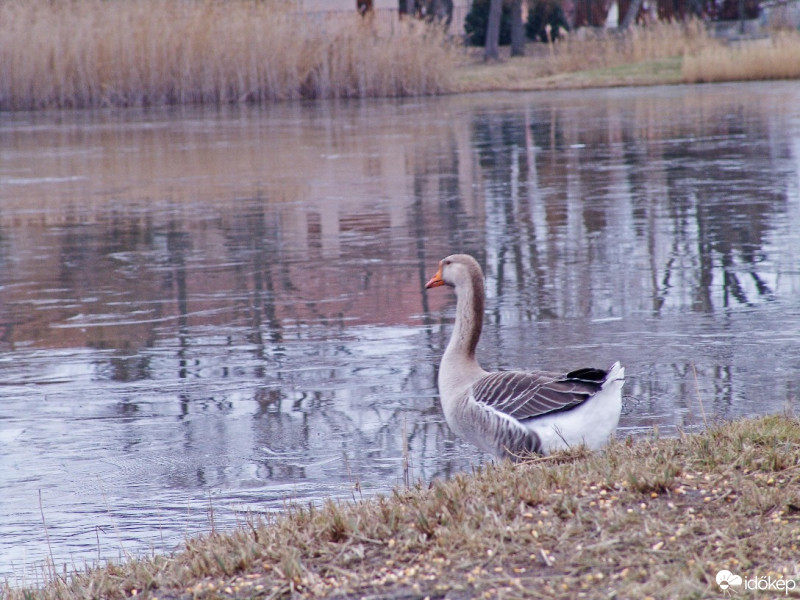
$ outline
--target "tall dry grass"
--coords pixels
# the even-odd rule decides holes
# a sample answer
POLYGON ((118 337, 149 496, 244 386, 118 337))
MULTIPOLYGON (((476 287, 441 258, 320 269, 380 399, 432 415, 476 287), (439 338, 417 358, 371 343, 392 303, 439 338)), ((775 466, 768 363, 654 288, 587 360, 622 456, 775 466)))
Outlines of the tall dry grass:
POLYGON ((709 35, 701 21, 690 21, 685 23, 658 22, 644 27, 634 27, 621 31, 583 29, 562 37, 556 43, 550 44, 546 63, 549 74, 580 71, 601 68, 609 68, 637 63, 693 54, 704 48, 717 46, 718 42, 709 35))
POLYGON ((0 6, 0 109, 201 103, 255 102, 306 97, 331 97, 420 95, 443 91, 456 59, 442 32, 412 21, 363 20, 356 13, 313 18, 293 12, 287 0, 114 0, 5 0, 0 6))
POLYGON ((674 57, 681 57, 681 77, 687 83, 729 81, 786 79, 800 78, 800 31, 775 31, 767 38, 730 44, 711 35, 703 23, 695 20, 683 23, 657 23, 642 27, 634 27, 621 32, 583 30, 566 36, 548 47, 548 55, 545 63, 548 74, 552 74, 614 67, 674 57))
POLYGON ((726 46, 721 45, 705 48, 695 54, 688 55, 683 59, 682 74, 685 81, 690 83, 750 80, 790 79, 800 78, 800 33, 795 32, 778 32, 768 39, 748 41, 736 45, 726 46))

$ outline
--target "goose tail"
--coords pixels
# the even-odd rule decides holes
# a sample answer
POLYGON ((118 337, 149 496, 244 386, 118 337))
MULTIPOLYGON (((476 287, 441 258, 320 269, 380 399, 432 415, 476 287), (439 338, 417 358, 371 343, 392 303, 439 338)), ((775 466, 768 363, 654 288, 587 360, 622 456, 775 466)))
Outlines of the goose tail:
POLYGON ((622 388, 624 384, 624 369, 619 362, 615 362, 606 372, 600 369, 582 369, 569 374, 600 385, 599 389, 588 399, 576 407, 567 411, 558 412, 532 420, 528 426, 540 439, 543 453, 548 454, 554 450, 582 444, 594 450, 602 448, 614 433, 620 419, 622 400, 622 388))

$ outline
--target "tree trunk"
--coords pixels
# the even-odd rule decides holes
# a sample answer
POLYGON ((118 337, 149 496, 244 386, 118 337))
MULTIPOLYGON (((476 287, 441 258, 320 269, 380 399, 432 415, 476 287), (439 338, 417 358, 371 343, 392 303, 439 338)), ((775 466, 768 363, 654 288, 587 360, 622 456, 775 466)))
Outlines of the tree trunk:
POLYGON ((500 24, 502 12, 502 0, 490 0, 489 16, 488 18, 484 58, 486 61, 499 59, 499 42, 500 24))
POLYGON ((619 26, 620 29, 626 29, 635 23, 637 17, 642 5, 643 0, 632 0, 622 22, 619 26))
POLYGON ((414 4, 415 4, 414 0, 399 0, 399 13, 402 17, 402 15, 414 15, 414 4))
POLYGON ((745 14, 745 4, 744 0, 739 0, 738 3, 739 30, 739 34, 742 35, 745 33, 745 26, 744 22, 745 14))
POLYGON ((513 0, 511 7, 511 56, 525 56, 525 32, 522 17, 522 0, 513 0))

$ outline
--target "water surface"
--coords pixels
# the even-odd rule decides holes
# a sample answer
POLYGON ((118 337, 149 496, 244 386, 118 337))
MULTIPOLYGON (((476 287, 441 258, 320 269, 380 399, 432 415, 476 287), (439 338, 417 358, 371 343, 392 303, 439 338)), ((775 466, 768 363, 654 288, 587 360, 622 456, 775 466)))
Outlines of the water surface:
POLYGON ((450 435, 438 405, 435 370, 455 316, 452 292, 422 289, 441 257, 456 251, 472 253, 485 265, 489 298, 479 357, 486 368, 607 366, 620 359, 628 369, 620 436, 698 428, 710 420, 779 412, 794 405, 800 383, 800 84, 772 83, 336 103, 298 103, 256 108, 4 114, 0 128, 0 572, 13 582, 35 582, 47 557, 70 569, 88 562, 175 549, 187 535, 233 526, 251 512, 276 511, 292 500, 358 498, 412 481, 448 477, 488 458, 450 435))

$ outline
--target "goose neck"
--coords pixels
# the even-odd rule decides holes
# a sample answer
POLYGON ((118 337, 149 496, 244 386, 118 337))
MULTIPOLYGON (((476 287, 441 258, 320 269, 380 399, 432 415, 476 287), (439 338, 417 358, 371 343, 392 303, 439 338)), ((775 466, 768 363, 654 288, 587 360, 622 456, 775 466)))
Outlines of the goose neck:
POLYGON ((456 314, 454 329, 447 348, 445 354, 452 356, 474 360, 476 349, 480 336, 483 322, 484 302, 483 282, 481 278, 476 278, 471 285, 456 288, 457 299, 456 314))

